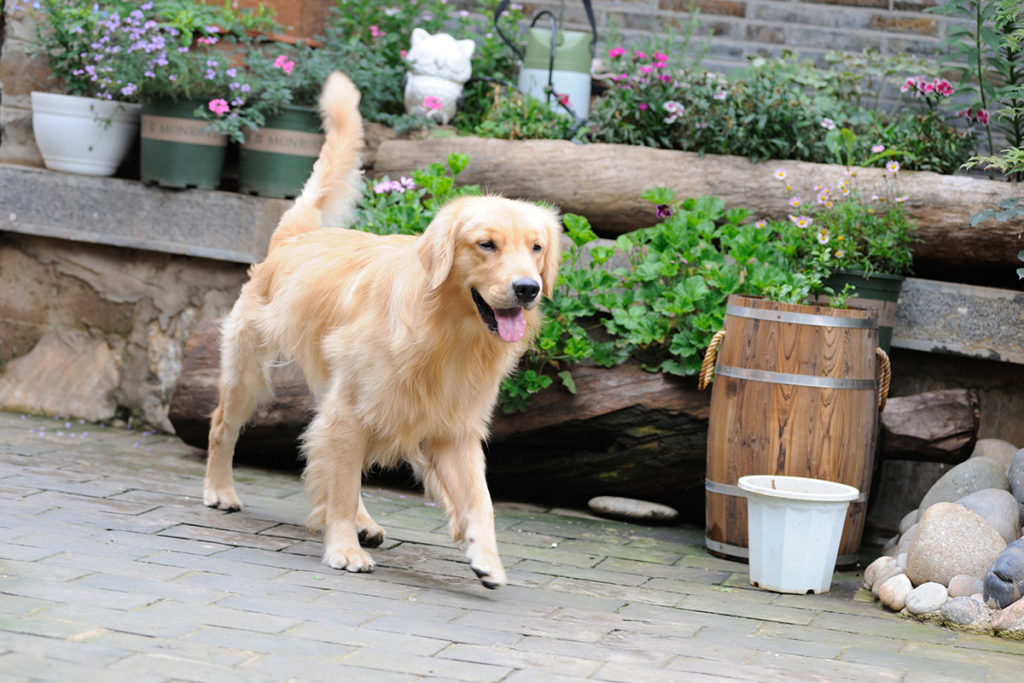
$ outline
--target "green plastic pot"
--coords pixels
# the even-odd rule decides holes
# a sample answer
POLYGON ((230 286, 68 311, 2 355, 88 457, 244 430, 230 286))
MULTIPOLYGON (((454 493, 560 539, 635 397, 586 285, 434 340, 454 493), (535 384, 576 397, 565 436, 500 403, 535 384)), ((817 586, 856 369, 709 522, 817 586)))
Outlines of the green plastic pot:
POLYGON ((296 198, 309 177, 324 140, 319 117, 312 108, 286 105, 278 115, 269 118, 264 126, 258 130, 245 132, 245 142, 239 147, 239 191, 268 197, 285 198, 296 198))
POLYGON ((859 270, 840 270, 824 280, 824 284, 837 292, 841 292, 847 283, 854 287, 856 296, 847 299, 847 305, 852 308, 876 310, 879 316, 879 345, 887 354, 890 350, 892 334, 900 291, 905 276, 880 273, 867 274, 859 270))
POLYGON ((140 178, 145 183, 172 188, 193 188, 213 190, 219 188, 225 153, 226 136, 206 130, 207 122, 194 116, 193 112, 205 102, 197 100, 161 101, 143 104, 141 122, 140 178))

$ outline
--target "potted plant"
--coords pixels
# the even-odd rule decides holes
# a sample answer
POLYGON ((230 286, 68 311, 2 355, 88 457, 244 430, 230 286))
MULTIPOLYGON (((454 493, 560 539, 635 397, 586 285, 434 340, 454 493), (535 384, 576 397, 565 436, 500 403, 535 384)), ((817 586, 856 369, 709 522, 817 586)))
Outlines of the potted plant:
POLYGON ((31 93, 34 137, 47 167, 56 170, 92 175, 113 175, 137 136, 140 112, 137 88, 130 83, 118 82, 110 63, 127 43, 128 35, 109 20, 109 14, 98 6, 64 0, 41 0, 33 13, 35 21, 34 52, 45 57, 53 78, 61 84, 62 93, 35 91, 31 93))
POLYGON ((340 67, 337 55, 326 49, 313 47, 305 42, 288 45, 279 41, 257 40, 251 42, 244 65, 246 77, 251 87, 248 117, 261 123, 243 132, 239 152, 239 191, 272 197, 289 198, 297 196, 310 174, 323 142, 320 118, 315 107, 323 83, 331 71, 340 67))
MULTIPOLYGON (((773 175, 787 193, 793 212, 787 221, 774 221, 771 229, 784 229, 790 237, 795 256, 804 262, 819 261, 829 271, 818 293, 826 298, 841 295, 840 303, 853 307, 877 310, 879 317, 879 345, 885 352, 889 350, 898 299, 903 280, 912 270, 912 251, 916 227, 905 211, 907 197, 899 194, 898 179, 901 164, 891 159, 882 171, 846 168, 843 179, 833 188, 822 183, 796 190, 784 167, 776 169, 773 175), (877 174, 877 180, 865 189, 860 183, 868 173, 877 174)), ((885 151, 877 146, 872 150, 879 154, 885 151)))

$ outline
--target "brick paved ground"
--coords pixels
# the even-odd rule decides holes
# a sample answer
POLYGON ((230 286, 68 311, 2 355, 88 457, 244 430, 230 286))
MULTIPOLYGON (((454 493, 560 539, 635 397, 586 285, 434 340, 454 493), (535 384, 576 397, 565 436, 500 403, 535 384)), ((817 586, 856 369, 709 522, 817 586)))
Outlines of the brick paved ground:
POLYGON ((369 576, 333 572, 318 562, 319 540, 302 528, 307 502, 296 474, 238 467, 239 492, 247 506, 239 513, 223 514, 200 504, 203 455, 169 437, 0 413, 0 680, 93 681, 456 681, 684 681, 708 679, 785 680, 1020 681, 1024 644, 954 632, 889 614, 858 590, 858 573, 838 573, 830 595, 787 597, 747 587, 746 566, 710 557, 702 547, 702 529, 642 527, 597 519, 579 512, 505 503, 496 506, 500 545, 511 585, 493 592, 482 588, 449 540, 441 512, 415 493, 374 487, 366 491, 367 506, 390 536, 374 553, 379 569, 369 576))

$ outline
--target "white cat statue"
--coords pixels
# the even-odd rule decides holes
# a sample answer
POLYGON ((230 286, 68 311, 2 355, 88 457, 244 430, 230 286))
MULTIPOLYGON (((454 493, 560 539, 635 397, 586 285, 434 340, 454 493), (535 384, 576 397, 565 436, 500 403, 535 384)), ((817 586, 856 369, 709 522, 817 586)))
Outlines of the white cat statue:
POLYGON ((422 114, 442 125, 446 124, 455 114, 457 102, 462 92, 463 86, 470 77, 472 72, 470 59, 475 48, 475 42, 469 39, 457 40, 447 33, 431 34, 420 28, 414 28, 411 38, 411 47, 406 56, 406 60, 410 68, 404 90, 404 105, 409 114, 422 114))

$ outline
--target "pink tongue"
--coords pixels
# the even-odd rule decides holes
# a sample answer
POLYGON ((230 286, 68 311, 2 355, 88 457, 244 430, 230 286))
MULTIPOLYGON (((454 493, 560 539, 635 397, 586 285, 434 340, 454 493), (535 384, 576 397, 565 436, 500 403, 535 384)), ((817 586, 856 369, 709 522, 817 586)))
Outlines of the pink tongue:
POLYGON ((507 342, 517 342, 522 338, 525 332, 526 324, 523 308, 516 308, 518 309, 494 310, 500 338, 507 342))

